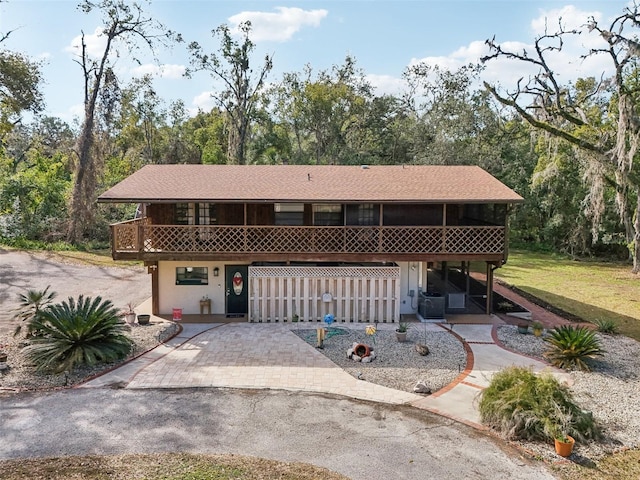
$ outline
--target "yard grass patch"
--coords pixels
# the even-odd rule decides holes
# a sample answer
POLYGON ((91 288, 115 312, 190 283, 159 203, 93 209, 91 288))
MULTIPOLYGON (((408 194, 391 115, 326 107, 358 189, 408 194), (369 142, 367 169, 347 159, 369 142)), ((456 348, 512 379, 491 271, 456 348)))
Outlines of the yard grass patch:
POLYGON ((634 450, 629 450, 604 457, 601 461, 594 465, 583 466, 576 463, 563 463, 554 466, 554 469, 559 475, 562 480, 637 480, 640 476, 640 450, 636 449, 634 450))
POLYGON ((510 252, 507 264, 496 271, 496 279, 536 297, 562 310, 591 322, 598 320, 611 320, 615 322, 620 333, 640 341, 640 276, 631 273, 631 265, 626 263, 585 260, 577 261, 562 255, 516 250, 510 252))
POLYGON ((330 480, 348 480, 348 478, 320 467, 302 463, 287 463, 237 455, 205 455, 167 453, 163 454, 103 456, 76 456, 38 459, 21 459, 0 461, 0 470, 3 480, 41 479, 54 480, 72 479, 77 480, 126 480, 137 478, 148 480, 266 480, 270 479, 287 480, 308 480, 320 478, 330 480))

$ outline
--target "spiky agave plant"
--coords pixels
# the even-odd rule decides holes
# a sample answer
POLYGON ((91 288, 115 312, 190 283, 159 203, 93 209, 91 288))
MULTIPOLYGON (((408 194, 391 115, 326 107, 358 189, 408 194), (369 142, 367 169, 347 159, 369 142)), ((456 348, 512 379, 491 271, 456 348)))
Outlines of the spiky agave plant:
POLYGON ((544 340, 550 345, 544 355, 553 365, 567 369, 576 368, 585 371, 589 371, 590 367, 586 361, 603 355, 604 351, 601 346, 595 332, 585 327, 577 327, 570 325, 564 325, 555 328, 549 332, 549 336, 544 340))
POLYGON ((34 325, 43 334, 32 339, 32 344, 25 349, 28 356, 36 366, 37 370, 59 372, 70 370, 79 365, 94 365, 101 362, 112 362, 123 358, 131 351, 132 340, 124 334, 126 328, 119 319, 119 313, 110 300, 103 300, 99 295, 94 299, 80 295, 76 301, 71 297, 61 303, 48 306, 34 321, 34 325))

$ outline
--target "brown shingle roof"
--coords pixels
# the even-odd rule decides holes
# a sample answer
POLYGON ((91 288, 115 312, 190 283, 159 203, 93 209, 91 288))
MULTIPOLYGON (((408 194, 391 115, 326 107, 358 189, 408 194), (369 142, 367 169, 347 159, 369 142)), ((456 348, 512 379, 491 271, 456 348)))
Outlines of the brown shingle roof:
POLYGON ((359 166, 251 165, 247 166, 229 165, 147 165, 101 195, 98 200, 102 202, 182 202, 197 201, 220 202, 238 201, 261 202, 382 202, 393 201, 416 202, 473 202, 514 203, 523 201, 521 197, 488 173, 477 166, 359 166))

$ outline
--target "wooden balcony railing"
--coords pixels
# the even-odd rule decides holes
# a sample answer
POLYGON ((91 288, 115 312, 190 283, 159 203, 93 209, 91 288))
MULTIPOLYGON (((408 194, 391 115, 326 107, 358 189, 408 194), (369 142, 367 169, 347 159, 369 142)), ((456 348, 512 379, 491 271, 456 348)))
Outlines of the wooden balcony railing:
POLYGON ((333 226, 328 227, 304 226, 204 226, 151 225, 142 220, 112 224, 112 241, 113 253, 166 254, 196 253, 201 254, 262 254, 266 255, 289 254, 449 254, 492 255, 503 254, 505 249, 505 228, 498 226, 425 226, 385 227, 333 226))

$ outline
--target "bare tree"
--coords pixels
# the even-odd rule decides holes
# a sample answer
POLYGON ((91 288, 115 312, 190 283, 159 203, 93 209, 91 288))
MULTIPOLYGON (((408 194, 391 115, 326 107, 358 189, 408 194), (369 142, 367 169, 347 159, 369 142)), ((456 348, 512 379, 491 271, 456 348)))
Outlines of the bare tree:
POLYGON ((228 26, 222 25, 212 31, 212 35, 220 38, 220 53, 205 54, 198 42, 192 42, 189 46, 193 71, 207 70, 213 78, 222 81, 224 88, 211 94, 219 107, 226 113, 229 125, 228 132, 228 157, 231 162, 238 164, 246 164, 246 146, 250 130, 251 121, 254 115, 259 98, 259 94, 272 67, 272 57, 267 55, 258 73, 254 75, 250 65, 250 57, 255 47, 249 36, 251 29, 251 22, 242 22, 238 28, 242 36, 242 43, 233 39, 228 26))
POLYGON ((100 165, 94 147, 95 140, 96 112, 100 96, 107 83, 112 84, 116 81, 111 64, 111 57, 126 52, 132 55, 133 61, 138 61, 137 54, 144 46, 153 53, 157 44, 168 45, 171 40, 180 41, 181 37, 168 30, 160 23, 145 15, 140 4, 127 2, 123 0, 102 0, 97 2, 85 0, 78 6, 85 14, 97 10, 102 13, 104 27, 101 33, 104 37, 105 45, 99 58, 89 56, 84 31, 81 37, 81 50, 76 61, 82 68, 84 80, 84 117, 76 146, 77 162, 75 168, 75 179, 70 208, 70 220, 67 235, 69 241, 73 243, 79 242, 92 218, 92 207, 95 199, 96 177, 100 165))
POLYGON ((485 82, 485 86, 499 102, 514 109, 532 126, 569 143, 581 151, 590 164, 587 170, 592 187, 588 199, 592 206, 595 232, 597 228, 604 192, 603 183, 611 185, 615 190, 615 200, 618 213, 625 230, 634 273, 640 273, 640 168, 636 158, 640 136, 640 120, 638 109, 640 94, 637 59, 640 52, 640 44, 636 41, 640 18, 638 7, 634 5, 615 18, 606 29, 592 17, 585 26, 589 32, 597 32, 606 43, 602 48, 591 49, 583 55, 583 59, 595 55, 608 55, 615 70, 613 78, 581 82, 580 89, 562 84, 548 62, 552 53, 561 51, 567 36, 581 34, 580 30, 564 30, 560 21, 558 33, 547 33, 535 39, 533 52, 507 50, 492 39, 486 41, 492 53, 481 60, 485 62, 498 58, 505 58, 536 67, 539 72, 527 81, 520 79, 513 90, 504 92, 485 82))

